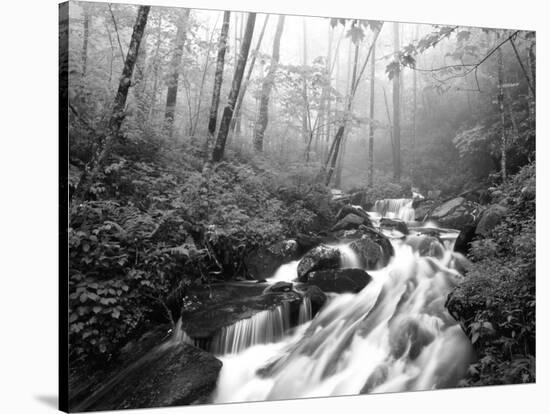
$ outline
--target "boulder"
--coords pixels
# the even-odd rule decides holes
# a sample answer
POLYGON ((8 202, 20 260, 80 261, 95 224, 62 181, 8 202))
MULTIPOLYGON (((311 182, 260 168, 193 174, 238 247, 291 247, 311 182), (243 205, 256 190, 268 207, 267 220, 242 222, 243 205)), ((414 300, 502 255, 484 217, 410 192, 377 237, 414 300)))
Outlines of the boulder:
POLYGON ((420 256, 426 256, 438 258, 442 258, 444 254, 445 250, 443 245, 439 239, 435 237, 431 236, 421 235, 423 236, 409 236, 405 239, 405 243, 413 248, 414 251, 418 252, 420 256))
POLYGON ((485 210, 481 214, 475 230, 476 235, 484 237, 488 236, 491 231, 500 223, 503 217, 507 214, 508 210, 504 207, 500 205, 496 204, 490 206, 485 210))
POLYGON ((357 228, 361 225, 366 224, 369 226, 372 226, 369 219, 365 219, 365 218, 353 213, 349 213, 344 217, 337 222, 331 229, 331 231, 346 230, 357 228))
POLYGON ((275 293, 288 292, 292 291, 293 287, 293 282, 279 281, 267 287, 263 292, 263 294, 275 293))
POLYGON ((381 233, 373 229, 369 229, 362 226, 361 229, 364 233, 362 237, 350 243, 349 246, 357 255, 362 267, 368 270, 378 269, 387 265, 391 257, 394 253, 393 247, 388 239, 381 233))
POLYGON ((468 224, 462 229, 455 242, 453 250, 464 255, 468 254, 471 246, 471 242, 474 240, 476 231, 476 224, 468 224))
POLYGON ((343 269, 339 269, 323 270, 310 272, 307 276, 307 283, 315 286, 319 288, 324 292, 345 293, 356 293, 363 289, 372 279, 370 275, 361 269, 352 269, 347 268, 343 269))
POLYGON ((462 230, 467 225, 475 223, 477 220, 481 211, 481 207, 476 203, 467 200, 463 197, 456 197, 435 206, 427 215, 427 220, 432 220, 437 222, 442 227, 447 227, 459 230, 462 230))
POLYGON ((315 315, 322 307, 325 303, 327 298, 324 292, 318 287, 314 285, 309 285, 303 284, 305 285, 300 285, 297 289, 301 295, 305 298, 309 298, 311 303, 312 309, 312 314, 315 315))
POLYGON ((284 240, 276 243, 267 247, 260 247, 252 251, 245 257, 244 262, 250 275, 255 279, 262 281, 272 276, 281 265, 296 259, 299 257, 299 246, 297 240, 284 240))
POLYGON ((340 252, 337 248, 321 245, 314 248, 307 253, 305 255, 299 262, 297 270, 299 280, 303 282, 307 280, 306 276, 310 272, 315 270, 334 269, 338 268, 340 265, 340 260, 341 256, 340 252))
POLYGON ((94 411, 162 407, 192 404, 196 402, 204 403, 209 401, 209 396, 215 388, 222 362, 212 355, 193 346, 186 344, 169 342, 154 349, 138 361, 122 370, 80 404, 71 408, 71 411, 94 411))
POLYGON ((339 211, 336 216, 336 220, 341 220, 347 216, 349 214, 353 214, 363 218, 364 219, 366 223, 370 223, 370 217, 368 213, 361 206, 348 204, 348 205, 343 206, 339 211))
POLYGON ((415 210, 415 221, 420 221, 420 222, 424 221, 425 217, 435 204, 435 201, 430 199, 425 199, 423 200, 413 201, 413 207, 415 210))
POLYGON ((399 219, 381 218, 380 223, 380 227, 381 229, 390 230, 394 230, 398 231, 404 235, 406 236, 407 235, 409 231, 407 225, 404 221, 399 219))
POLYGON ((284 303, 288 303, 291 312, 298 312, 302 297, 295 291, 272 291, 266 294, 263 293, 268 286, 264 284, 234 282, 211 286, 211 290, 206 287, 196 294, 196 305, 185 307, 181 312, 182 324, 182 329, 198 344, 204 349, 210 349, 210 342, 220 330, 241 320, 249 318, 265 310, 272 310, 284 303))

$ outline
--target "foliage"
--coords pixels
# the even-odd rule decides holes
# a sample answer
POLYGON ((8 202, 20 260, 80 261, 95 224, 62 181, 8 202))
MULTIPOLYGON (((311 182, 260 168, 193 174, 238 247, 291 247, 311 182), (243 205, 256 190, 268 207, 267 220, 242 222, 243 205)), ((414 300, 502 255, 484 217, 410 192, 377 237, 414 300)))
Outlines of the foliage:
POLYGON ((535 163, 533 162, 522 169, 510 182, 495 189, 499 202, 508 208, 508 212, 500 224, 494 228, 488 237, 473 242, 470 257, 474 263, 464 283, 450 295, 448 304, 450 311, 456 314, 468 333, 478 353, 478 361, 470 367, 470 374, 465 385, 475 385, 529 382, 535 381, 535 200, 534 196, 535 184, 535 163))

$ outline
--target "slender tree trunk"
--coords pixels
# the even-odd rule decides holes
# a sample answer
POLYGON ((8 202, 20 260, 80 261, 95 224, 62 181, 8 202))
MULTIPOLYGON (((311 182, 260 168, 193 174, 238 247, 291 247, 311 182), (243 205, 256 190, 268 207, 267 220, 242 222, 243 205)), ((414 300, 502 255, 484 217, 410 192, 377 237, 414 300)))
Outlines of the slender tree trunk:
POLYGON ((368 186, 372 188, 373 184, 374 172, 374 121, 375 79, 376 46, 374 43, 373 47, 371 65, 370 93, 369 108, 369 137, 368 152, 369 156, 368 165, 368 186))
POLYGON ((308 132, 308 123, 309 114, 308 101, 307 80, 307 76, 305 72, 305 68, 307 64, 307 33, 306 22, 305 18, 302 19, 303 37, 303 43, 302 47, 303 57, 302 55, 303 61, 302 63, 304 68, 303 83, 302 91, 303 101, 304 105, 302 115, 302 135, 304 142, 308 142, 309 133, 308 132))
POLYGON ((133 90, 135 98, 137 110, 137 122, 142 127, 146 127, 147 101, 145 98, 146 76, 145 78, 146 72, 147 50, 146 44, 147 34, 145 31, 140 43, 140 49, 137 57, 135 74, 134 75, 133 90))
POLYGON ((242 105, 250 82, 251 77, 260 48, 265 32, 265 31, 270 15, 267 14, 254 50, 249 63, 247 72, 246 77, 239 93, 234 112, 235 116, 232 120, 230 126, 230 132, 233 133, 235 129, 235 117, 240 116, 241 110, 242 105))
MULTIPOLYGON (((223 81, 223 74, 225 58, 225 54, 227 49, 227 40, 229 28, 230 16, 230 11, 224 11, 222 27, 218 43, 218 50, 216 67, 213 92, 208 125, 208 133, 209 135, 208 140, 213 140, 216 129, 217 122, 217 118, 220 96, 221 88, 223 81)), ((207 145, 207 151, 208 149, 208 143, 207 145)))
MULTIPOLYGON (((393 176, 395 181, 399 182, 401 178, 401 161, 400 138, 401 133, 400 118, 401 111, 400 102, 400 68, 399 66, 393 78, 393 141, 394 145, 393 150, 393 176)), ((399 23, 395 22, 394 25, 394 46, 395 60, 399 63, 399 57, 398 55, 400 46, 399 37, 399 23)))
POLYGON ((334 31, 331 27, 329 33, 327 57, 327 85, 325 93, 326 107, 326 113, 324 118, 325 126, 325 136, 322 145, 322 159, 326 154, 327 148, 330 135, 331 131, 331 111, 332 109, 331 90, 332 58, 332 47, 334 31))
MULTIPOLYGON (((411 180, 414 180, 414 171, 416 163, 416 138, 417 130, 416 132, 417 124, 417 71, 413 69, 413 102, 412 121, 413 125, 412 128, 411 151, 411 157, 412 161, 410 170, 411 180)), ((415 32, 415 42, 419 36, 419 25, 416 25, 415 32)), ((467 92, 467 98, 469 103, 469 92, 467 92)))
POLYGON ((170 67, 171 72, 169 76, 166 101, 165 118, 165 123, 164 127, 167 134, 172 138, 175 113, 175 109, 177 101, 179 73, 183 54, 184 46, 186 39, 186 34, 188 21, 190 14, 190 9, 183 9, 180 13, 178 20, 174 52, 171 62, 170 67))
POLYGON ((83 26, 83 36, 82 55, 81 57, 82 61, 82 77, 85 78, 87 71, 87 58, 88 52, 89 34, 89 30, 91 17, 88 9, 88 5, 83 4, 83 11, 84 15, 83 26))
POLYGON ((212 156, 212 161, 219 162, 223 157, 226 142, 230 124, 234 109, 241 85, 248 56, 251 42, 253 34, 256 17, 256 13, 249 13, 243 40, 242 39, 239 57, 233 78, 231 88, 226 106, 225 106, 212 156))
MULTIPOLYGON (((501 173, 502 181, 506 183, 507 175, 506 170, 507 166, 506 160, 507 140, 505 122, 504 86, 503 88, 504 78, 504 72, 503 57, 502 48, 498 48, 497 53, 498 77, 498 97, 499 111, 501 123, 501 173)), ((498 34, 497 39, 501 36, 498 34)))
POLYGON ((121 125, 125 115, 124 111, 130 85, 140 45, 146 25, 148 16, 150 10, 150 6, 140 6, 137 15, 128 51, 119 84, 118 90, 114 100, 113 109, 107 127, 107 131, 106 135, 100 138, 95 152, 91 161, 86 167, 75 192, 76 199, 83 199, 88 198, 91 186, 95 180, 108 157, 111 153, 113 145, 118 138, 121 125))
POLYGON ((536 91, 536 64, 535 45, 535 41, 531 41, 528 50, 528 63, 530 75, 531 80, 532 90, 530 88, 529 112, 530 123, 532 131, 534 137, 536 126, 536 97, 534 92, 536 91))
POLYGON ((163 13, 159 12, 159 19, 157 29, 157 39, 155 53, 153 61, 153 82, 152 95, 148 113, 147 120, 149 122, 153 116, 155 111, 156 105, 156 101, 158 85, 159 69, 159 54, 160 48, 162 41, 162 29, 162 14, 163 13))
POLYGON ((259 152, 263 152, 264 134, 268 124, 268 114, 270 94, 274 83, 274 80, 280 56, 280 43, 284 27, 285 15, 279 15, 276 31, 274 39, 272 57, 269 71, 263 81, 258 118, 254 133, 254 149, 259 152))

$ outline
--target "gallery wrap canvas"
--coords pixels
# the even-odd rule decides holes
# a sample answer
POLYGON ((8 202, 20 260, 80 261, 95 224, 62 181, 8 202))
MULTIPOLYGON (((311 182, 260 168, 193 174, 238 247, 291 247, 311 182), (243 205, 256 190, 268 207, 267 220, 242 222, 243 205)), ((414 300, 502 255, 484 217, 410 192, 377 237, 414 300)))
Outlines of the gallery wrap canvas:
POLYGON ((529 30, 357 19, 352 16, 305 16, 126 4, 71 1, 59 5, 60 259, 59 405, 62 411, 79 412, 403 392, 535 382, 536 33, 529 30))

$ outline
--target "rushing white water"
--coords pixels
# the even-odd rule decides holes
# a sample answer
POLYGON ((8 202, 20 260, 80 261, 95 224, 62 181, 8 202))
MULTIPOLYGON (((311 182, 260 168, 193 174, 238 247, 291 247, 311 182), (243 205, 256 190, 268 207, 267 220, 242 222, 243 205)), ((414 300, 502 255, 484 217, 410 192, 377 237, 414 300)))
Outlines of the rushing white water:
POLYGON ((280 266, 272 277, 267 279, 267 282, 271 284, 281 281, 285 281, 290 282, 297 278, 297 268, 300 260, 295 260, 280 266))
POLYGON ((303 297, 301 305, 299 310, 298 321, 298 325, 301 325, 311 320, 313 316, 312 310, 312 306, 311 301, 309 297, 303 297))
POLYGON ((337 248, 340 252, 340 260, 342 268, 359 268, 361 267, 359 259, 356 252, 348 244, 342 243, 334 246, 333 247, 337 248))
POLYGON ((273 342, 280 339, 283 335, 290 327, 290 312, 288 303, 284 303, 272 310, 266 310, 255 314, 249 318, 240 320, 233 324, 225 327, 212 339, 211 352, 218 354, 228 354, 237 353, 253 345, 273 342))
POLYGON ((413 206, 413 199, 384 199, 382 200, 376 200, 374 207, 374 211, 384 217, 393 218, 398 218, 404 221, 410 222, 415 220, 415 212, 413 206))
POLYGON ((371 273, 373 281, 357 294, 337 294, 311 322, 303 324, 291 335, 276 343, 251 347, 238 354, 222 356, 223 366, 215 396, 215 402, 270 400, 292 398, 415 390, 422 390, 455 386, 463 376, 472 356, 471 344, 457 323, 447 312, 444 306, 446 295, 461 278, 460 274, 451 267, 452 253, 448 251, 442 260, 426 257, 420 257, 407 244, 400 244, 392 262, 384 269, 371 273))

